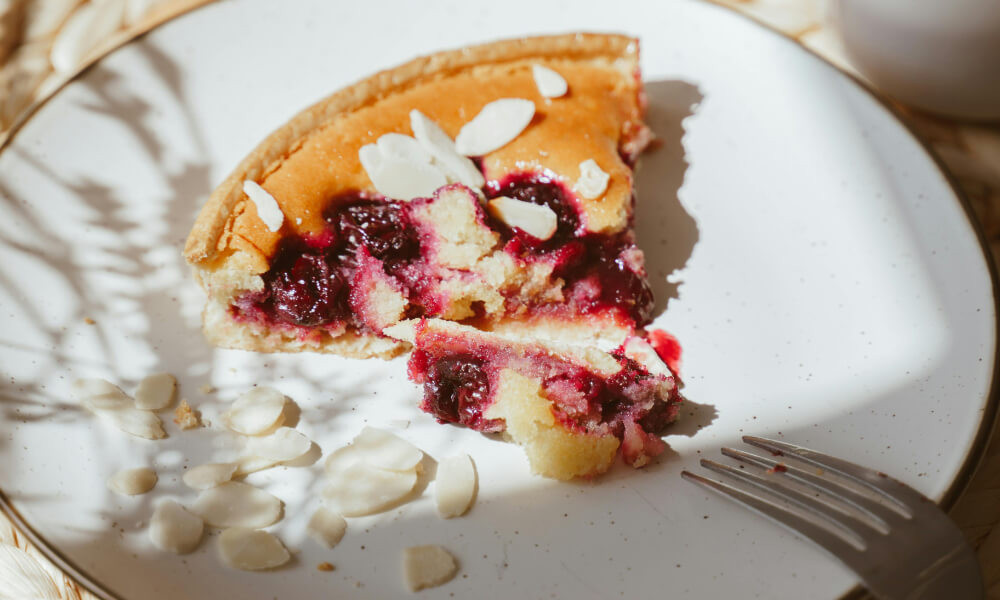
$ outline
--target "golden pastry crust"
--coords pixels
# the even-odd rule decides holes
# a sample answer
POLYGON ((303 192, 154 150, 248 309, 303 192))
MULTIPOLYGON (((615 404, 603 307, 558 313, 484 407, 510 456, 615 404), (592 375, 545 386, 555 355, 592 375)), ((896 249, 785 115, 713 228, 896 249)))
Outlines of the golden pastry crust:
MULTIPOLYGON (((266 272, 280 240, 288 236, 318 234, 327 226, 322 213, 332 197, 357 192, 377 193, 358 157, 358 149, 388 132, 411 133, 409 111, 419 109, 452 137, 489 102, 504 97, 526 98, 535 102, 536 114, 528 128, 513 141, 481 158, 486 180, 501 179, 505 174, 530 170, 547 171, 571 189, 579 176, 579 163, 593 158, 611 178, 601 198, 578 200, 582 225, 591 232, 614 234, 628 229, 632 210, 632 171, 619 154, 645 142, 636 40, 622 35, 570 34, 501 41, 422 57, 349 86, 299 113, 255 148, 214 191, 200 213, 187 239, 184 255, 209 295, 203 322, 207 339, 222 347, 271 352, 318 351, 353 357, 392 357, 406 350, 408 345, 370 333, 348 330, 318 330, 306 335, 291 328, 271 328, 228 318, 229 307, 239 295, 264 289, 261 274, 266 272), (257 182, 275 198, 284 218, 281 227, 272 233, 264 224, 242 186, 246 180, 257 182), (553 67, 569 82, 568 96, 551 100, 540 96, 531 72, 535 63, 553 67)), ((444 282, 440 288, 451 296, 452 305, 440 316, 451 319, 469 318, 474 304, 483 303, 493 310, 502 310, 504 300, 495 289, 503 283, 558 303, 558 289, 548 290, 548 272, 540 265, 520 274, 498 248, 476 268, 483 283, 444 282)), ((383 293, 382 312, 370 321, 387 324, 401 317, 403 312, 383 293)), ((612 340, 625 335, 613 325, 604 324, 612 340)), ((456 249, 454 252, 485 251, 478 247, 456 249)))
POLYGON ((483 158, 487 176, 534 167, 546 168, 571 184, 579 177, 578 164, 592 158, 612 177, 608 189, 601 199, 581 201, 586 226, 593 232, 616 232, 626 227, 631 205, 632 174, 617 152, 628 136, 642 129, 638 74, 638 42, 626 36, 598 34, 568 34, 501 41, 422 57, 349 86, 296 115, 254 149, 210 196, 188 237, 184 252, 188 262, 206 270, 223 266, 214 263, 235 252, 246 253, 254 273, 264 272, 278 239, 289 233, 309 233, 322 229, 321 207, 335 194, 350 190, 374 190, 357 157, 357 149, 388 132, 409 132, 408 114, 412 108, 420 109, 452 136, 488 102, 505 96, 534 99, 538 111, 531 127, 514 141, 483 158), (245 179, 258 182, 275 197, 286 218, 279 232, 268 232, 241 188, 245 179), (533 63, 554 66, 569 81, 570 96, 550 102, 538 94, 531 73, 533 63), (604 118, 599 124, 591 118, 596 109, 604 118))

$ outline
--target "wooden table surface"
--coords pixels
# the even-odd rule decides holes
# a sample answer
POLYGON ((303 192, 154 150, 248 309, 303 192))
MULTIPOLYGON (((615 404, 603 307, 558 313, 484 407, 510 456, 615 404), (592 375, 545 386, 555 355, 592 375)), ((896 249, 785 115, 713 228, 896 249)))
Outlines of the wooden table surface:
MULTIPOLYGON (((35 106, 76 75, 80 69, 116 46, 172 17, 211 0, 0 0, 0 144, 22 119, 28 118, 35 106), (102 12, 115 11, 113 19, 96 18, 102 12)), ((969 124, 923 114, 894 103, 900 115, 941 160, 969 200, 988 241, 994 258, 1000 258, 1000 124, 969 124)), ((1000 598, 1000 448, 1000 436, 993 436, 968 487, 949 512, 978 552, 989 598, 1000 598)), ((848 73, 859 76, 846 58, 838 38, 826 17, 828 0, 715 0, 785 33, 848 73)), ((8 598, 3 594, 21 584, 29 597, 90 600, 94 598, 48 560, 0 512, 0 585, 0 598, 8 598)))

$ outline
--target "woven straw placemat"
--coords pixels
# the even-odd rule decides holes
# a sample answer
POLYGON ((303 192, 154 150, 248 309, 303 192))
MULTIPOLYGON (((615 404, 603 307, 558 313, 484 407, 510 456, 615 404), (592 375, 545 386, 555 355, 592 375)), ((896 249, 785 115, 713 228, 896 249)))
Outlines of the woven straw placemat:
MULTIPOLYGON (((0 0, 0 144, 42 101, 107 51, 167 20, 212 0, 0 0)), ((1000 257, 1000 125, 970 124, 929 116, 894 105, 900 116, 939 158, 969 201, 995 258, 1000 257)), ((990 598, 1000 598, 1000 439, 996 436, 989 441, 978 470, 950 513, 977 550, 990 598)), ((0 513, 0 600, 47 599, 96 600, 36 549, 19 529, 0 513)), ((828 0, 715 0, 784 33, 857 78, 826 16, 828 0)))

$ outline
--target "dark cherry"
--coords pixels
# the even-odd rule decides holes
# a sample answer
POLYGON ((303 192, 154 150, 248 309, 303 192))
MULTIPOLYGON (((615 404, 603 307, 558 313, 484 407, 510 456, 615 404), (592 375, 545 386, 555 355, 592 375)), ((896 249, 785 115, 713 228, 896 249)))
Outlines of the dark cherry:
POLYGON ((626 265, 624 260, 619 256, 602 256, 597 262, 596 274, 601 284, 602 293, 600 298, 604 303, 622 308, 637 324, 647 324, 650 320, 654 306, 653 293, 645 279, 639 276, 626 265))
POLYGON ((266 304, 270 306, 272 317, 279 321, 307 327, 321 325, 337 319, 345 318, 350 312, 346 299, 346 287, 343 275, 330 265, 325 254, 307 251, 303 253, 302 245, 297 243, 285 243, 279 249, 271 268, 265 276, 266 304))
POLYGON ((398 201, 370 200, 350 197, 335 200, 323 216, 336 230, 337 244, 351 249, 363 244, 372 256, 382 261, 397 263, 417 257, 420 248, 418 239, 407 215, 398 201))
POLYGON ((484 369, 484 361, 469 355, 454 355, 441 358, 433 362, 428 371, 425 386, 424 409, 434 415, 439 421, 462 424, 478 430, 483 430, 485 422, 481 413, 490 391, 489 379, 484 369))
POLYGON ((512 175, 502 180, 488 182, 485 189, 486 198, 505 196, 531 203, 548 206, 557 216, 557 230, 553 237, 543 242, 522 232, 517 237, 530 246, 551 249, 562 245, 573 238, 580 223, 579 215, 571 193, 559 182, 548 175, 528 172, 512 175))

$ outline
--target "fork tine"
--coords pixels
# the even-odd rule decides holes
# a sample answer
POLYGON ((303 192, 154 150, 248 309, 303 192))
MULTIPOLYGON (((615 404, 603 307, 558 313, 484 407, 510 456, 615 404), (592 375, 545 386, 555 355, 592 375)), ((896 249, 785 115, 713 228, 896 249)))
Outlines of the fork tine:
MULTIPOLYGON (((849 488, 823 477, 818 476, 791 465, 775 460, 734 449, 723 447, 720 452, 725 456, 765 469, 776 469, 780 463, 785 476, 797 482, 852 508, 873 522, 875 528, 883 534, 888 533, 890 526, 889 522, 894 521, 900 517, 892 518, 896 513, 887 511, 882 505, 849 488)), ((845 516, 852 517, 850 513, 844 512, 845 516)), ((775 483, 780 483, 780 479, 775 479, 775 483)))
POLYGON ((722 475, 728 476, 748 484, 767 493, 782 499, 821 520, 842 534, 845 540, 858 550, 864 550, 871 535, 864 535, 832 514, 832 509, 826 505, 796 490, 778 485, 776 481, 708 459, 701 459, 700 464, 704 467, 722 475))
POLYGON ((898 508, 898 512, 908 518, 912 518, 914 509, 927 499, 914 490, 880 472, 825 454, 799 446, 775 440, 753 436, 743 436, 744 442, 778 455, 791 455, 805 462, 824 468, 865 486, 874 491, 898 508))
POLYGON ((789 529, 794 533, 805 536, 829 552, 844 563, 850 568, 855 569, 862 567, 866 559, 863 553, 839 536, 807 519, 796 514, 768 499, 747 492, 731 485, 717 481, 683 470, 680 475, 686 479, 722 495, 789 529))

